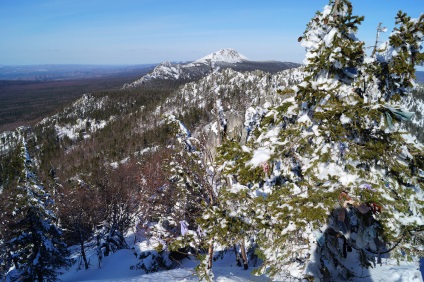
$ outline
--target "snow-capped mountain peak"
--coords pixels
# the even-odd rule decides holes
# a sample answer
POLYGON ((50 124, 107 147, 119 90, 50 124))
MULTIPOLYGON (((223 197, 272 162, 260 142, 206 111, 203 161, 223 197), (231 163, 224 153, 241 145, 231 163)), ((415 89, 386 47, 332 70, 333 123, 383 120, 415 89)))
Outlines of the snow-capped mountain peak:
POLYGON ((196 63, 204 63, 217 62, 238 63, 242 62, 244 60, 249 60, 245 56, 232 49, 228 48, 224 49, 222 49, 218 51, 208 55, 196 61, 196 63))
POLYGON ((260 70, 268 72, 276 72, 291 68, 299 67, 300 65, 293 63, 275 62, 257 62, 251 61, 245 56, 230 48, 226 48, 208 55, 196 61, 189 63, 179 63, 163 62, 154 68, 154 70, 135 81, 129 84, 125 84, 122 88, 136 87, 140 85, 148 84, 157 80, 178 81, 176 80, 193 81, 205 76, 213 70, 214 71, 221 69, 231 68, 238 71, 247 71, 260 70))

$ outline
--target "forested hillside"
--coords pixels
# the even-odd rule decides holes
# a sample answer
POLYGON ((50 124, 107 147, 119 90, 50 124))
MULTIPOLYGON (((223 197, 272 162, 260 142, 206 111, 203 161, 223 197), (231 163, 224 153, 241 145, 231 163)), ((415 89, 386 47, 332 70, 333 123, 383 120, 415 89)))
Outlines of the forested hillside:
POLYGON ((74 79, 70 79, 48 80, 0 80, 0 98, 1 102, 0 119, 0 132, 13 129, 19 126, 26 125, 34 125, 47 115, 51 115, 82 96, 85 93, 95 92, 106 89, 120 89, 124 83, 132 81, 138 77, 150 71, 152 67, 145 67, 130 72, 94 77, 74 79))
MULTIPOLYGON (((355 15, 350 0, 332 1, 313 17, 299 40, 306 50, 305 66, 277 72, 243 71, 211 63, 213 56, 205 57, 206 64, 197 61, 206 72, 196 77, 169 78, 187 73, 187 66, 163 64, 145 76, 119 89, 88 93, 61 110, 32 126, 23 126, 0 135, 0 277, 8 281, 52 281, 73 264, 78 271, 101 268, 107 259, 125 248, 138 259, 130 270, 147 273, 171 269, 196 261, 196 273, 200 279, 214 280, 214 266, 222 259, 264 277, 286 280, 327 281, 368 280, 372 268, 379 269, 383 262, 411 261, 410 277, 419 278, 414 263, 423 256, 424 230, 424 197, 422 186, 424 181, 423 108, 423 88, 414 84, 415 66, 424 62, 424 56, 421 52, 424 30, 424 16, 414 20, 400 11, 396 17, 396 27, 384 48, 376 48, 371 56, 366 54, 365 43, 355 36, 364 18, 355 15)), ((387 277, 396 272, 396 267, 392 267, 387 277)), ((231 51, 233 58, 244 59, 231 51)))

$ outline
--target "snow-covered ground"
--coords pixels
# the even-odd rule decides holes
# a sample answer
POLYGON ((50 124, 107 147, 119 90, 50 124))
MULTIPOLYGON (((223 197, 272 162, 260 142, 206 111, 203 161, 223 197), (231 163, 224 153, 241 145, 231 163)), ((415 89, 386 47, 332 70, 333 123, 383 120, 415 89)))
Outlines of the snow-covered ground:
MULTIPOLYGON (((91 268, 87 270, 78 270, 76 264, 59 278, 64 282, 85 281, 107 281, 122 282, 130 281, 134 282, 161 281, 200 281, 194 270, 198 263, 193 258, 183 260, 180 266, 175 269, 146 274, 141 269, 135 270, 130 268, 140 262, 136 257, 133 250, 127 249, 125 250, 120 250, 113 254, 103 259, 102 267, 98 268, 97 259, 93 251, 90 260, 91 268)), ((264 276, 254 276, 250 274, 251 269, 245 270, 241 267, 237 267, 234 255, 229 255, 215 262, 216 266, 213 267, 214 281, 233 281, 237 282, 246 281, 269 281, 269 278, 264 276)))
MULTIPOLYGON (((148 274, 143 274, 143 270, 131 270, 130 266, 136 264, 138 261, 130 250, 121 250, 109 257, 105 258, 103 267, 100 269, 95 268, 88 270, 78 270, 72 269, 64 275, 60 277, 64 282, 79 281, 94 281, 135 282, 160 281, 198 281, 198 277, 195 274, 192 260, 184 262, 184 267, 171 270, 148 274)), ((383 265, 369 270, 364 278, 352 280, 360 282, 418 282, 423 281, 422 274, 415 263, 401 263, 398 267, 394 261, 384 261, 383 265)), ((264 276, 254 276, 250 274, 250 270, 245 270, 241 267, 237 267, 233 262, 233 266, 218 266, 213 268, 214 277, 214 281, 224 282, 231 281, 237 282, 246 281, 291 281, 279 276, 273 280, 264 276)), ((218 263, 218 265, 223 265, 223 263, 218 263)), ((421 264, 421 272, 423 267, 421 264)))
MULTIPOLYGON (((163 271, 147 274, 142 274, 143 270, 130 270, 129 266, 136 263, 137 261, 133 255, 132 258, 129 250, 118 251, 115 255, 108 257, 107 261, 102 269, 83 270, 77 271, 71 271, 61 277, 62 281, 94 281, 135 282, 160 281, 198 281, 199 279, 196 275, 193 267, 183 267, 167 271, 163 271)), ((234 281, 238 282, 245 281, 268 281, 268 277, 258 277, 250 275, 249 270, 245 271, 240 267, 232 266, 234 267, 218 267, 214 268, 214 281, 234 281)), ((187 263, 192 264, 192 262, 187 263)))
MULTIPOLYGON (((64 282, 89 281, 127 282, 168 281, 200 281, 194 270, 198 263, 193 259, 184 259, 177 268, 170 270, 146 274, 142 269, 130 269, 140 261, 135 254, 145 250, 147 245, 142 242, 131 246, 135 249, 128 249, 120 250, 103 259, 102 267, 98 268, 97 257, 93 249, 86 252, 91 265, 89 270, 77 270, 77 263, 59 278, 64 282)), ((396 261, 382 258, 382 264, 368 270, 364 270, 362 274, 363 278, 358 278, 351 281, 360 282, 422 282, 424 270, 424 259, 421 259, 421 266, 416 262, 402 262, 398 265, 396 261)), ((245 270, 241 267, 236 266, 234 254, 230 252, 224 255, 223 259, 219 259, 214 262, 213 271, 213 281, 222 282, 267 281, 297 281, 286 277, 278 277, 271 279, 266 276, 255 276, 251 275, 252 268, 245 270)), ((133 241, 133 237, 129 236, 128 241, 133 241)), ((356 275, 362 272, 355 271, 356 275)), ((77 252, 75 252, 75 258, 77 258, 77 252)))

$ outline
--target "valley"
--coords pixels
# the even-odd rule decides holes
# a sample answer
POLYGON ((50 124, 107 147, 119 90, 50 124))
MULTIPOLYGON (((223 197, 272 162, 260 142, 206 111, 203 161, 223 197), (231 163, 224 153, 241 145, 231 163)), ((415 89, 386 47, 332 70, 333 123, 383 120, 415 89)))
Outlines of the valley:
POLYGON ((63 79, 57 80, 24 80, 25 76, 19 76, 19 79, 11 80, 0 80, 0 132, 7 130, 12 130, 18 126, 27 125, 32 125, 49 115, 54 113, 84 94, 104 90, 113 90, 119 89, 126 83, 130 82, 147 73, 151 70, 150 66, 145 68, 117 74, 109 74, 98 77, 70 79, 68 75, 63 79))

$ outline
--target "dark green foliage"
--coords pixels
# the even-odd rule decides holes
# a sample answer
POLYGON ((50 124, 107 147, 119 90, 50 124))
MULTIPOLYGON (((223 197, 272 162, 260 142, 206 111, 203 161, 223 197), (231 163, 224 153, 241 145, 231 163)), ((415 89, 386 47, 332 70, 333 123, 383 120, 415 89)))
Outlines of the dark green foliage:
MULTIPOLYGON (((346 79, 351 80, 345 71, 350 68, 356 68, 359 64, 363 62, 364 56, 364 43, 354 39, 351 32, 356 33, 358 27, 365 18, 361 16, 354 16, 352 13, 352 6, 349 1, 341 0, 333 7, 330 13, 325 14, 318 12, 316 16, 308 25, 303 37, 304 42, 310 40, 310 38, 316 30, 323 29, 322 36, 330 36, 331 32, 337 31, 334 36, 331 47, 327 45, 328 38, 321 37, 318 43, 318 48, 312 47, 308 51, 318 56, 308 57, 308 64, 305 69, 311 73, 311 78, 317 78, 324 73, 330 77, 337 77, 341 79, 346 79), (345 13, 343 10, 347 8, 345 13)), ((311 38, 314 43, 317 39, 311 38)))
POLYGON ((28 154, 26 147, 26 142, 21 149, 20 159, 24 164, 24 168, 16 188, 10 192, 8 202, 9 204, 6 212, 9 219, 8 228, 9 232, 4 238, 10 261, 14 264, 15 270, 9 274, 11 280, 38 281, 55 281, 59 273, 58 269, 63 267, 68 268, 71 263, 66 245, 63 241, 61 229, 57 225, 57 220, 53 212, 47 208, 52 208, 52 202, 49 195, 45 192, 32 168, 32 162, 28 154))
POLYGON ((98 91, 104 89, 119 89, 123 84, 134 80, 139 77, 139 74, 133 74, 128 77, 102 78, 95 79, 48 81, 0 81, 0 99, 2 102, 2 107, 0 113, 0 132, 7 130, 12 130, 18 126, 33 124, 45 116, 53 113, 75 99, 79 98, 85 93, 98 91))
MULTIPOLYGON (((314 275, 316 279, 350 279, 357 276, 348 266, 347 256, 366 268, 378 253, 389 252, 386 242, 392 246, 402 245, 402 251, 419 255, 420 251, 411 245, 412 241, 422 241, 422 235, 415 225, 422 220, 422 202, 418 192, 421 188, 418 166, 422 165, 421 161, 422 147, 404 135, 399 126, 401 120, 389 107, 399 107, 400 96, 409 94, 413 72, 409 67, 413 59, 390 51, 396 48, 390 41, 386 51, 377 52, 377 59, 365 60, 364 44, 353 36, 364 17, 353 16, 350 0, 333 1, 311 20, 303 37, 303 44, 307 50, 307 78, 296 87, 294 99, 288 98, 267 112, 252 130, 251 139, 244 146, 232 140, 224 142, 219 151, 218 162, 228 180, 227 187, 221 189, 218 207, 209 208, 201 221, 213 238, 222 244, 246 238, 255 238, 263 263, 257 272, 273 275, 294 267, 294 257, 300 271, 306 276, 314 275), (312 253, 319 265, 309 265, 312 253), (255 156, 260 157, 261 163, 252 161, 255 156), (396 66, 397 74, 387 66, 396 66)), ((421 30, 422 17, 415 23, 403 15, 398 15, 400 25, 392 36, 407 36, 406 25, 421 30)), ((422 44, 418 30, 414 40, 422 44)), ((422 56, 409 50, 408 54, 417 58, 422 56)), ((392 254, 401 254, 398 247, 392 254)))
POLYGON ((161 270, 167 270, 171 268, 172 264, 170 260, 167 256, 168 252, 160 251, 153 250, 151 251, 146 251, 141 253, 139 257, 140 261, 137 265, 131 267, 131 269, 143 270, 146 273, 152 273, 157 272, 161 270))
POLYGON ((9 191, 12 187, 16 186, 18 180, 23 168, 23 164, 19 156, 20 148, 16 146, 16 148, 10 151, 6 154, 0 155, 0 186, 5 190, 9 191))

